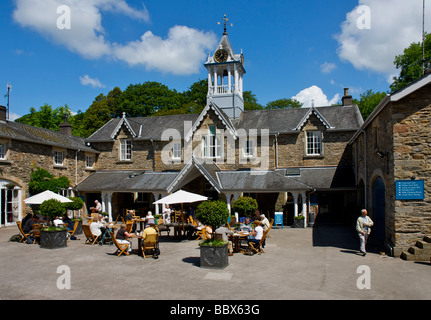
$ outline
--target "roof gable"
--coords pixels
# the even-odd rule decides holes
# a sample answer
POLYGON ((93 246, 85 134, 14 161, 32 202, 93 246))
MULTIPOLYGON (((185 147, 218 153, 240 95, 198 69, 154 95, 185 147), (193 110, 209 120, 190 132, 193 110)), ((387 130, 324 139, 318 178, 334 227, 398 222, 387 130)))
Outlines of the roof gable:
MULTIPOLYGON (((123 125, 124 124, 127 129, 134 139, 138 136, 132 128, 132 127, 128 120, 126 119, 125 114, 123 111, 123 116, 119 122, 118 123, 114 130, 111 134, 110 137, 111 139, 115 139, 115 138, 123 125)), ((142 129, 142 126, 141 127, 142 129)))
POLYGON ((332 129, 334 128, 313 105, 304 116, 298 124, 293 130, 296 131, 300 131, 312 114, 316 115, 316 116, 322 123, 328 129, 332 129))

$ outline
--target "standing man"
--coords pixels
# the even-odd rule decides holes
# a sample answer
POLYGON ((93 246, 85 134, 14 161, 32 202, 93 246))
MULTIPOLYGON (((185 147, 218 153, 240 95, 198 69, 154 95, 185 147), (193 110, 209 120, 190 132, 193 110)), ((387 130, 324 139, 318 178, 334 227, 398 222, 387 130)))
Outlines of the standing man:
POLYGON ((360 252, 362 253, 362 257, 366 255, 366 245, 368 237, 371 232, 371 228, 373 225, 373 221, 367 215, 367 210, 362 208, 361 212, 361 216, 357 219, 356 228, 358 235, 360 239, 360 252))

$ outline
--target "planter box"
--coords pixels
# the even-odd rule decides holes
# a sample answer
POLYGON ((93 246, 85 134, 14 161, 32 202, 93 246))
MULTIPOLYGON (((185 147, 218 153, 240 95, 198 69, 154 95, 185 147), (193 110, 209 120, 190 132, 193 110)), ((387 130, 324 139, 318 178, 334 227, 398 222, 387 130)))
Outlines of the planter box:
POLYGON ((40 234, 40 243, 39 243, 42 248, 53 249, 67 247, 67 230, 62 230, 60 231, 41 231, 40 234))
POLYGON ((304 220, 305 219, 294 219, 294 228, 303 228, 305 227, 304 220))
POLYGON ((212 268, 223 269, 228 266, 228 245, 220 247, 206 246, 204 245, 200 246, 200 266, 204 268, 212 268))

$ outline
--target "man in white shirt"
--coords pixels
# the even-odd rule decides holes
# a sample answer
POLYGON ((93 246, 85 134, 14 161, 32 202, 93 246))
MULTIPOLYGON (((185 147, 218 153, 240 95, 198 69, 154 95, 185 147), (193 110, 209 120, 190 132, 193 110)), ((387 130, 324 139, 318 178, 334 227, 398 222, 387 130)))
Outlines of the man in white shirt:
POLYGON ((367 210, 363 209, 362 211, 361 209, 361 216, 357 219, 356 228, 357 232, 360 239, 360 251, 364 257, 366 254, 366 245, 368 237, 371 232, 371 226, 373 226, 373 221, 367 215, 367 210))

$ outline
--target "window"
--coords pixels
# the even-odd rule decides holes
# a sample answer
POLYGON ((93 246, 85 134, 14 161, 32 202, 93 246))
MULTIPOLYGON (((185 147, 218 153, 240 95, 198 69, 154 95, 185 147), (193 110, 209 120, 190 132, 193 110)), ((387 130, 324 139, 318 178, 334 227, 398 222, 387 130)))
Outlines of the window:
POLYGON ((6 158, 7 148, 6 143, 0 143, 0 158, 1 160, 5 160, 6 158))
POLYGON ((172 157, 175 159, 181 159, 182 153, 181 142, 174 142, 173 146, 172 157))
POLYGON ((129 161, 131 160, 132 152, 132 145, 131 140, 122 139, 121 142, 120 160, 123 161, 129 161))
POLYGON ((244 146, 244 155, 247 157, 254 157, 255 155, 255 145, 254 140, 246 140, 244 146))
POLYGON ((94 156, 92 155, 86 155, 86 168, 93 168, 94 162, 94 156))
POLYGON ((306 144, 307 142, 306 149, 306 154, 309 156, 321 155, 322 151, 322 145, 321 132, 317 131, 309 131, 311 132, 307 132, 307 139, 306 144))
POLYGON ((64 156, 63 155, 63 151, 54 151, 54 164, 57 165, 63 165, 64 156))
POLYGON ((203 147, 203 156, 206 158, 218 158, 222 157, 222 135, 216 133, 216 127, 214 126, 210 126, 209 129, 209 135, 205 136, 202 137, 203 147))

